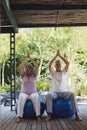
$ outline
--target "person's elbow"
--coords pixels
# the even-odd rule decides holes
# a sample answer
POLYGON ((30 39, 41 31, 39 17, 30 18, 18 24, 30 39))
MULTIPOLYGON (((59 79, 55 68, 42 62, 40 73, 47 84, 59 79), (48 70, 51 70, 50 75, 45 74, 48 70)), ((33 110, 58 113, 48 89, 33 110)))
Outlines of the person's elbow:
POLYGON ((65 67, 66 73, 68 71, 69 67, 69 63, 68 61, 65 67))

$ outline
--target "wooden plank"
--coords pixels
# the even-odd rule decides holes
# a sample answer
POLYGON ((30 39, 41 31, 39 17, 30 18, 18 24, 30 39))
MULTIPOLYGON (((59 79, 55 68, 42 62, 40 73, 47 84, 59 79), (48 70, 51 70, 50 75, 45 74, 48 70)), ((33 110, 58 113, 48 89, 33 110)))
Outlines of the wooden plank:
POLYGON ((57 129, 62 130, 63 130, 63 128, 58 118, 57 120, 55 120, 57 128, 57 129))
POLYGON ((16 130, 20 130, 22 128, 23 124, 22 120, 20 123, 19 122, 16 128, 16 130))
POLYGON ((67 119, 64 119, 64 121, 66 124, 69 130, 73 130, 73 126, 71 125, 67 119))
POLYGON ((47 129, 46 126, 46 122, 42 122, 42 130, 46 130, 47 129))
POLYGON ((72 126, 74 130, 86 130, 84 129, 83 128, 80 123, 80 121, 76 121, 75 119, 68 119, 69 122, 72 126))
POLYGON ((33 120, 31 128, 31 130, 36 130, 36 120, 33 120))
POLYGON ((80 107, 80 114, 83 119, 83 120, 87 120, 87 111, 86 110, 87 108, 83 107, 85 108, 82 107, 84 106, 80 107))
POLYGON ((70 123, 73 128, 73 130, 78 130, 78 127, 76 126, 74 122, 76 122, 72 119, 68 119, 70 118, 67 119, 69 123, 70 123))
POLYGON ((4 128, 7 130, 12 130, 12 126, 14 125, 15 121, 15 116, 13 116, 8 126, 9 127, 4 128))
POLYGON ((47 130, 52 130, 51 123, 50 121, 47 121, 47 130))
POLYGON ((33 121, 31 120, 29 120, 27 125, 26 130, 31 130, 32 125, 33 121))
POLYGON ((26 121, 22 122, 23 124, 21 128, 21 130, 26 130, 26 128, 28 124, 28 120, 24 120, 26 121))
POLYGON ((54 120, 56 119, 52 119, 51 122, 51 124, 52 130, 57 130, 57 126, 55 121, 54 120))
POLYGON ((16 130, 16 129, 18 125, 18 123, 14 122, 14 123, 10 129, 11 130, 16 130))
POLYGON ((41 122, 37 122, 37 130, 41 130, 41 122))
POLYGON ((2 125, 4 125, 5 126, 7 124, 7 122, 9 120, 9 117, 11 117, 12 116, 12 113, 8 111, 5 116, 4 115, 2 115, 4 117, 4 119, 2 118, 3 120, 2 120, 2 125), (5 124, 5 125, 4 124, 5 124))
POLYGON ((2 124, 4 129, 6 130, 9 126, 12 119, 13 117, 14 119, 14 113, 10 113, 7 119, 6 119, 4 124, 2 124))
POLYGON ((64 130, 69 130, 69 129, 64 121, 64 119, 59 119, 60 122, 64 130))

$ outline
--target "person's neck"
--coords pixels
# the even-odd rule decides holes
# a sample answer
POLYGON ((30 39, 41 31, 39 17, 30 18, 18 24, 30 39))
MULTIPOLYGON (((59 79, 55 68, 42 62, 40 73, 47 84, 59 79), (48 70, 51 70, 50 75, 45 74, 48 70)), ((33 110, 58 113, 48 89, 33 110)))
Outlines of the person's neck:
POLYGON ((56 72, 61 72, 61 70, 60 69, 56 69, 56 72))
POLYGON ((28 77, 32 75, 33 74, 26 74, 28 77))

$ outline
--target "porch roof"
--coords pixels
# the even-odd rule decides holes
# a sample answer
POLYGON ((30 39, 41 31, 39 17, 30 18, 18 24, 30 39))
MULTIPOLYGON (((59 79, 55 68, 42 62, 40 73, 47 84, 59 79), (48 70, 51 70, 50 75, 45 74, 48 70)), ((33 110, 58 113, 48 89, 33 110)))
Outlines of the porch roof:
POLYGON ((23 28, 28 27, 26 28, 43 27, 58 27, 75 26, 87 26, 87 0, 51 0, 1 0, 1 5, 0 9, 1 13, 1 17, 0 18, 1 24, 0 29, 1 27, 1 33, 7 33, 14 32, 18 32, 18 28, 23 28))

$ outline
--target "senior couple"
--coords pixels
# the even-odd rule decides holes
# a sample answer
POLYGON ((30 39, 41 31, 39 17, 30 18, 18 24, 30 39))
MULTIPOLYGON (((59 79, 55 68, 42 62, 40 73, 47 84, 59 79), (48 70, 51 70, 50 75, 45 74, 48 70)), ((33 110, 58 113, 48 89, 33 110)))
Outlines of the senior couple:
MULTIPOLYGON (((81 117, 80 117, 78 112, 79 112, 76 100, 75 94, 66 90, 66 76, 69 66, 69 62, 63 57, 61 55, 59 50, 57 50, 56 54, 52 59, 49 64, 49 70, 51 75, 52 83, 51 90, 46 96, 46 105, 47 117, 43 120, 45 121, 49 121, 51 119, 52 109, 53 100, 58 98, 61 97, 65 99, 70 99, 73 111, 75 115, 75 119, 78 121, 81 121, 81 117), (61 69, 61 62, 59 61, 59 57, 65 64, 65 65, 64 69, 61 69)), ((29 99, 32 101, 36 115, 37 122, 38 121, 42 121, 40 113, 40 101, 39 96, 36 89, 36 79, 38 72, 38 65, 31 57, 29 51, 27 55, 19 66, 19 72, 21 76, 22 79, 22 83, 21 92, 19 96, 18 106, 16 122, 18 123, 22 121, 21 120, 23 116, 23 112, 26 100, 29 99), (26 64, 29 59, 32 63, 32 64, 26 64), (31 65, 33 64, 33 66, 31 65)))

